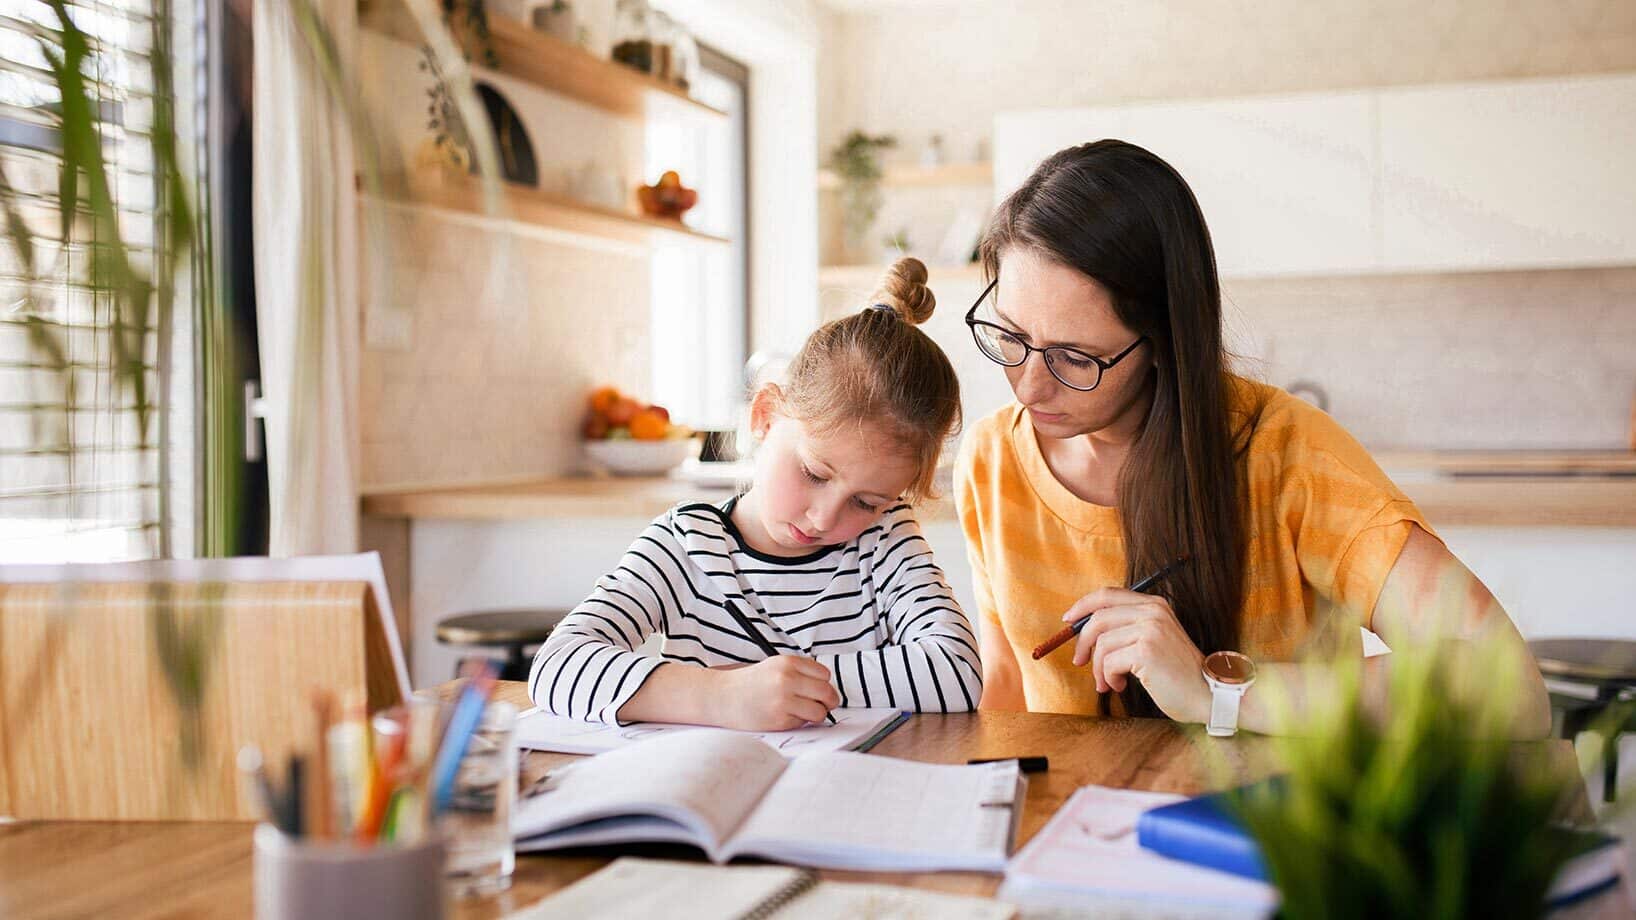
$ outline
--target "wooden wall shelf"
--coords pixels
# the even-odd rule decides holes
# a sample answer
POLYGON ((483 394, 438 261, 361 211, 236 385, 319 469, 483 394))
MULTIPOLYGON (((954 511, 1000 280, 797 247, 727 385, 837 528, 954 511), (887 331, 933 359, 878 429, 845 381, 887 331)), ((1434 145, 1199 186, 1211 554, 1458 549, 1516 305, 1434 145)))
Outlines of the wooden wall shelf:
POLYGON ((579 201, 517 184, 504 183, 504 214, 494 215, 485 210, 481 185, 475 177, 455 172, 414 179, 396 178, 386 183, 388 200, 464 218, 506 224, 545 228, 574 236, 648 246, 663 241, 725 246, 729 239, 695 230, 676 220, 656 218, 579 201))
MULTIPOLYGON (((991 161, 951 163, 936 167, 886 164, 883 168, 882 187, 945 187, 990 185, 993 180, 993 170, 991 161)), ((820 169, 818 174, 819 188, 824 190, 837 189, 842 184, 839 176, 831 169, 820 169)))
MULTIPOLYGON (((728 113, 690 98, 684 91, 618 63, 595 56, 584 49, 535 30, 520 21, 491 13, 489 19, 491 42, 499 61, 497 72, 622 116, 643 117, 652 105, 667 105, 712 117, 725 118, 728 113)), ((424 39, 413 17, 394 0, 376 0, 360 15, 361 28, 401 41, 420 46, 424 39)), ((477 47, 460 26, 455 33, 468 50, 477 47)))

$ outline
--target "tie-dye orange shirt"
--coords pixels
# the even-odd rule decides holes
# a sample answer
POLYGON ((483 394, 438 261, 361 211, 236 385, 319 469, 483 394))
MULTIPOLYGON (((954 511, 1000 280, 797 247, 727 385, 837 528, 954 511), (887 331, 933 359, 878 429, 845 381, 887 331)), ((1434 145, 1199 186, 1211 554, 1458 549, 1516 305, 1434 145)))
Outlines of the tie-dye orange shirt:
MULTIPOLYGON (((1260 661, 1288 659, 1307 637, 1320 610, 1330 605, 1353 612, 1367 626, 1385 580, 1415 523, 1431 532, 1418 509, 1379 468, 1364 448, 1328 415, 1276 388, 1235 378, 1233 429, 1261 404, 1245 461, 1249 475, 1248 568, 1240 627, 1240 649, 1260 661)), ((1076 599, 1098 588, 1126 583, 1124 544, 1117 510, 1075 497, 1050 471, 1024 409, 1014 403, 982 419, 967 432, 955 469, 955 500, 971 560, 980 627, 1001 630, 1018 661, 1029 710, 1095 714, 1098 700, 1089 667, 1074 667, 1066 650, 1034 662, 1031 649, 1062 627, 1060 616, 1076 599)), ((1118 698, 1110 695, 1113 712, 1119 712, 1118 698)))

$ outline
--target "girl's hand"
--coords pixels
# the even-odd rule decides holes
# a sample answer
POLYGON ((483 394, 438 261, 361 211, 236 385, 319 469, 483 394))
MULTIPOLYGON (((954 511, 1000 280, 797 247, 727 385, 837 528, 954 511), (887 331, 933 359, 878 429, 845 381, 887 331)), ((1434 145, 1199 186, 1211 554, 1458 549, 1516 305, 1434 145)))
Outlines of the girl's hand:
POLYGON ((826 715, 840 703, 839 694, 829 683, 830 670, 813 659, 791 655, 780 655, 754 664, 727 669, 711 669, 719 676, 718 691, 713 694, 713 723, 724 727, 752 731, 785 730, 823 721, 826 715))
POLYGON ((1178 722, 1207 722, 1210 709, 1210 692, 1202 674, 1203 655, 1182 628, 1167 599, 1111 586, 1084 596, 1062 616, 1066 623, 1094 613, 1078 637, 1072 662, 1077 666, 1090 663, 1098 692, 1123 691, 1129 678, 1135 676, 1164 713, 1178 722))

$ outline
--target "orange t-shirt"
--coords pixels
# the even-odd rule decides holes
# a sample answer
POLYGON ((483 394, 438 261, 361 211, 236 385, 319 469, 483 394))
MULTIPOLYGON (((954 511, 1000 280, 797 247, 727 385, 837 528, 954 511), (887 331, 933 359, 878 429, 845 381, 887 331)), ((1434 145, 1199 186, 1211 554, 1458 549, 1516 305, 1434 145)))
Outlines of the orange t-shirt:
MULTIPOLYGON (((1360 624, 1369 626, 1378 595, 1414 524, 1432 532, 1417 508, 1383 473, 1364 448, 1328 415, 1275 387, 1234 378, 1232 426, 1236 432, 1258 403, 1263 406, 1244 460, 1249 478, 1248 547, 1244 604, 1240 616, 1240 650, 1259 660, 1288 660, 1307 637, 1323 604, 1350 611, 1360 624)), ((1061 615, 1079 598, 1101 587, 1125 584, 1124 545, 1117 508, 1093 504, 1074 495, 1050 472, 1024 408, 1014 403, 975 423, 963 442, 955 468, 955 499, 973 572, 975 595, 982 628, 1000 629, 1018 659, 1027 706, 1032 711, 1096 713, 1097 695, 1089 667, 1073 667, 1068 650, 1032 661, 1031 650, 1062 627, 1061 615)), ((1113 712, 1120 712, 1118 697, 1109 695, 1113 712)))

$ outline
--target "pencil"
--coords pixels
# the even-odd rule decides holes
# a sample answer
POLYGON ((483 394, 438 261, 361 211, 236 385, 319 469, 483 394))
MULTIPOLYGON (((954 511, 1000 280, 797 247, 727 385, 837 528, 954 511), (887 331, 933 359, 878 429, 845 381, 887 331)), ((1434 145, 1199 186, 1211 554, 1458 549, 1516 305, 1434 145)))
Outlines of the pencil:
MULTIPOLYGON (((1033 650, 1032 655, 1033 660, 1039 660, 1079 634, 1093 614, 1087 614, 1063 628, 1033 650)), ((1183 556, 1164 566, 1155 572, 1133 584, 1129 589, 1134 592, 1142 592, 1176 571, 1191 559, 1183 556)))
MULTIPOLYGON (((724 608, 746 634, 749 639, 769 658, 776 657, 780 654, 732 600, 724 600, 724 608)), ((832 713, 826 712, 825 718, 829 725, 835 725, 836 721, 832 713)))

